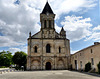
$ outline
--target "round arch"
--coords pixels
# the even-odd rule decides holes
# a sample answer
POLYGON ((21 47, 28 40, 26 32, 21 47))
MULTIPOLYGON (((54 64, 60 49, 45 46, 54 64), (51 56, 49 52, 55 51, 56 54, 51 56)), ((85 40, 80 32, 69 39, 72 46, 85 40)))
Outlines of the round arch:
POLYGON ((31 67, 33 70, 34 70, 42 68, 40 66, 40 61, 38 60, 32 60, 31 64, 32 62, 31 67))
POLYGON ((46 63, 49 62, 50 62, 51 65, 51 69, 53 69, 54 65, 53 67, 54 61, 50 58, 47 59, 43 61, 44 68, 46 71, 46 63))
POLYGON ((39 46, 38 45, 34 45, 33 48, 33 52, 35 53, 39 52, 38 51, 39 46))

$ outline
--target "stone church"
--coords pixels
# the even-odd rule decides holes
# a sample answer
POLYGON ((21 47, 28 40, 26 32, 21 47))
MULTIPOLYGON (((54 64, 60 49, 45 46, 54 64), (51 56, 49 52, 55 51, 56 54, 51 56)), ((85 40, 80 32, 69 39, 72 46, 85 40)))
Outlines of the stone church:
POLYGON ((60 32, 61 33, 57 33, 55 27, 55 15, 50 6, 48 2, 47 2, 42 12, 41 14, 40 12, 40 16, 41 28, 39 32, 33 35, 32 36, 30 31, 29 35, 28 42, 28 48, 27 65, 27 70, 52 70, 56 69, 57 70, 64 69, 68 69, 70 64, 70 43, 69 39, 66 38, 66 32, 62 26, 62 28, 60 32))

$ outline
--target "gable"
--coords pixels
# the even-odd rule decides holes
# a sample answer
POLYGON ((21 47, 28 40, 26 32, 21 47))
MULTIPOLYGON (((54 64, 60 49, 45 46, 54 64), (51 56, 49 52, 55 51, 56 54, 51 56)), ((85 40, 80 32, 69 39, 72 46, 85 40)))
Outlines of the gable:
POLYGON ((41 38, 41 31, 39 31, 39 32, 33 35, 32 38, 41 38))

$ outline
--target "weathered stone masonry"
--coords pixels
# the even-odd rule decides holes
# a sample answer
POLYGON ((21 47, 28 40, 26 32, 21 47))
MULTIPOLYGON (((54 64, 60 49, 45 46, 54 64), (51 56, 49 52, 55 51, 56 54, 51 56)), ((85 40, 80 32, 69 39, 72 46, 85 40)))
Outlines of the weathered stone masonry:
POLYGON ((70 64, 70 43, 69 39, 66 39, 66 32, 63 28, 62 26, 62 28, 60 32, 61 33, 57 33, 55 30, 55 25, 54 21, 55 15, 52 10, 48 2, 47 2, 41 14, 40 15, 41 28, 39 32, 34 35, 29 34, 28 43, 28 50, 27 65, 27 70, 44 70, 59 69, 68 69, 70 64))

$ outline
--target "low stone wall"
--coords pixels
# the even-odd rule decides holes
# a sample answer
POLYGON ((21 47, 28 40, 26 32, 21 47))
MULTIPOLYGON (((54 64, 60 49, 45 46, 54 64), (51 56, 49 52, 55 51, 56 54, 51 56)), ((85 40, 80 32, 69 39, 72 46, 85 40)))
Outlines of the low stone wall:
POLYGON ((0 68, 0 74, 11 72, 17 71, 14 69, 4 68, 0 68))

